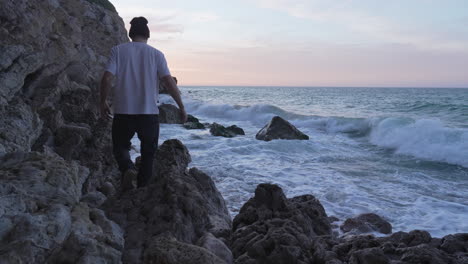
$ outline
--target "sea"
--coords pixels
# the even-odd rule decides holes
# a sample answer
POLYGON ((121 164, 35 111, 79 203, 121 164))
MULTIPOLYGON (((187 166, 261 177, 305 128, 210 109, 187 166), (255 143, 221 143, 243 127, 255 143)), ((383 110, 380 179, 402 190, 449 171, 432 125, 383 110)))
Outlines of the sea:
MULTIPOLYGON (((319 199, 329 216, 334 216, 342 220, 364 213, 375 213, 383 217, 393 225, 393 231, 427 230, 435 238, 454 233, 468 232, 468 89, 458 88, 376 88, 338 87, 238 87, 216 86, 182 86, 180 90, 188 113, 207 123, 216 122, 225 126, 236 125, 244 129, 246 135, 232 138, 214 137, 206 130, 187 130, 180 125, 161 124, 160 143, 167 139, 176 138, 182 141, 189 149, 192 159, 190 166, 199 168, 211 176, 226 202, 233 218, 246 201, 253 196, 256 186, 261 183, 273 183, 281 186, 288 198, 309 193, 319 199), (268 142, 255 140, 255 134, 275 116, 279 116, 287 120, 310 137, 310 140, 275 140, 268 142)), ((174 103, 168 95, 161 95, 161 103, 174 103)), ((138 151, 139 143, 135 137, 132 142, 138 151)), ((140 154, 134 151, 133 158, 140 154)))

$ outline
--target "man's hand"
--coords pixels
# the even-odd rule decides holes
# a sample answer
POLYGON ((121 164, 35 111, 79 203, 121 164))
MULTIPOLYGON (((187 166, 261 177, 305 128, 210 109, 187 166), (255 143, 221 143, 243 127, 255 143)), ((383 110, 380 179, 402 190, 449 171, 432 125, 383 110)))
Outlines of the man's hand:
POLYGON ((106 101, 100 103, 100 112, 101 118, 107 120, 111 119, 111 111, 109 106, 106 101))
POLYGON ((188 118, 187 114, 184 108, 180 109, 180 111, 182 123, 186 123, 188 118))

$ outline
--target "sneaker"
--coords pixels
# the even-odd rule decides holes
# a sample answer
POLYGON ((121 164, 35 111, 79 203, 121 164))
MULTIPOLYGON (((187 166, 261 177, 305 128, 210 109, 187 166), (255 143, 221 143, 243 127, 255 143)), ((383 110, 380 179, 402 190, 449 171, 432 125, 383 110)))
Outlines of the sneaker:
POLYGON ((121 186, 122 192, 123 192, 137 188, 136 187, 137 175, 137 171, 134 169, 129 169, 127 170, 126 170, 122 177, 121 186))

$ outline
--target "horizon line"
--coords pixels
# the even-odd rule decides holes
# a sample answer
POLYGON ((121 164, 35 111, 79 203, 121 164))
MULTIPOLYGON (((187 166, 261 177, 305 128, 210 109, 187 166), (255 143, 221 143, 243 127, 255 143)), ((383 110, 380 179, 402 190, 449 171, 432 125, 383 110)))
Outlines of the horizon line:
POLYGON ((264 88, 268 87, 275 88, 282 88, 280 87, 287 88, 391 88, 409 88, 422 89, 426 88, 439 89, 468 89, 468 86, 449 86, 445 87, 441 86, 316 86, 294 85, 224 85, 226 84, 220 85, 211 84, 207 85, 199 85, 191 84, 189 85, 177 85, 183 87, 201 87, 199 86, 208 87, 253 87, 264 88))

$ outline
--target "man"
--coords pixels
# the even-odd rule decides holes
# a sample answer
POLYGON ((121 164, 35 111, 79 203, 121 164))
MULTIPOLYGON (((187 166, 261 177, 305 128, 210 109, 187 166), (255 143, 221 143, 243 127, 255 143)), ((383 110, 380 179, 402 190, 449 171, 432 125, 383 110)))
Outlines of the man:
POLYGON ((147 184, 152 174, 153 157, 158 145, 159 129, 158 109, 157 105, 159 81, 164 85, 179 107, 181 114, 182 121, 186 122, 187 116, 176 84, 170 73, 163 53, 147 44, 150 34, 147 20, 143 17, 132 18, 129 35, 133 42, 126 43, 113 47, 107 68, 101 80, 100 112, 102 118, 110 118, 111 112, 106 100, 111 86, 112 78, 117 77, 113 93, 113 116, 112 132, 113 154, 123 175, 121 183, 123 191, 133 188, 132 181, 137 177, 138 187, 142 187, 147 184), (130 157, 129 152, 131 145, 131 140, 136 133, 141 142, 141 163, 138 173, 130 157))

